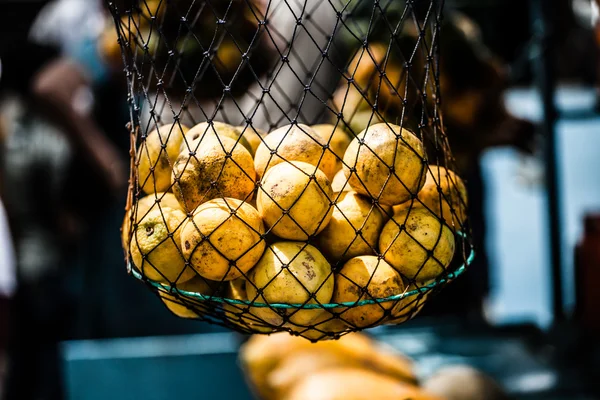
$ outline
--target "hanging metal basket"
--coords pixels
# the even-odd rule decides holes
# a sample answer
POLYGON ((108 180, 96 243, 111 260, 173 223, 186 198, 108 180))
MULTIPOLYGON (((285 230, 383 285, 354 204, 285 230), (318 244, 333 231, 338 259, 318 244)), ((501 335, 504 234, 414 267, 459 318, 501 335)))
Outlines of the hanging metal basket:
POLYGON ((407 321, 419 312, 432 293, 464 272, 474 257, 467 220, 467 191, 456 171, 440 115, 439 102, 440 75, 437 60, 441 10, 441 1, 405 2, 394 0, 285 1, 281 0, 144 0, 108 3, 118 28, 105 34, 104 56, 126 66, 131 111, 132 157, 128 211, 123 226, 123 243, 131 274, 146 283, 175 315, 218 323, 243 332, 266 333, 285 330, 312 340, 338 337, 347 332, 407 321))

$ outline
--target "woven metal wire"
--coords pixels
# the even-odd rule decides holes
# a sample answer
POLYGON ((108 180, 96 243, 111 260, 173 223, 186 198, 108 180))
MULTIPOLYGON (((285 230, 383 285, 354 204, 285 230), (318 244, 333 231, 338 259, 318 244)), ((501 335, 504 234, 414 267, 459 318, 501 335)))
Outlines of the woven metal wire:
POLYGON ((132 0, 107 2, 117 29, 105 32, 103 53, 116 66, 125 65, 131 115, 131 174, 128 209, 123 228, 123 243, 131 274, 146 283, 175 315, 218 323, 243 332, 266 333, 283 330, 317 340, 387 323, 400 323, 415 316, 432 293, 462 273, 473 258, 464 185, 456 173, 440 112, 440 72, 437 60, 442 1, 354 0, 132 0))

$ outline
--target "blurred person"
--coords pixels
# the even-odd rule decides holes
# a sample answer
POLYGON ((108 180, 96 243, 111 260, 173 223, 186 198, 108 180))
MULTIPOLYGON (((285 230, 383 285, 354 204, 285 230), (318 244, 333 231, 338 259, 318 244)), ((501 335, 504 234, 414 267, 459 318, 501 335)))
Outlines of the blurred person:
POLYGON ((66 209, 61 206, 61 189, 64 184, 67 163, 69 159, 69 150, 65 138, 36 112, 32 96, 28 88, 35 73, 58 54, 54 49, 33 44, 22 38, 13 37, 10 43, 3 43, 0 55, 2 62, 2 74, 0 78, 0 94, 3 100, 2 114, 6 121, 6 134, 3 142, 1 162, 2 184, 0 196, 5 205, 15 249, 17 286, 10 305, 8 371, 5 395, 7 399, 28 399, 32 398, 51 399, 60 398, 60 381, 57 374, 57 341, 65 335, 68 326, 66 322, 72 314, 68 309, 69 300, 64 291, 63 270, 66 260, 65 256, 66 238, 59 226, 61 215, 66 209))
POLYGON ((52 2, 42 11, 32 27, 31 37, 61 49, 61 57, 45 66, 34 78, 32 87, 36 101, 70 139, 74 150, 74 159, 65 189, 65 200, 75 212, 82 226, 72 279, 78 284, 77 320, 72 334, 74 338, 99 338, 187 333, 210 329, 194 322, 178 319, 169 313, 146 287, 126 274, 119 231, 124 215, 128 173, 127 169, 130 147, 130 137, 127 125, 130 120, 126 81, 122 63, 115 64, 102 53, 98 40, 105 29, 114 30, 114 23, 101 0, 58 0, 52 2))
POLYGON ((0 77, 0 97, 4 100, 3 115, 8 116, 9 124, 1 155, 2 188, 1 197, 5 203, 16 252, 17 288, 11 306, 11 320, 10 327, 9 366, 6 396, 7 400, 48 399, 63 398, 57 342, 71 338, 89 338, 196 332, 198 325, 178 320, 157 304, 154 296, 142 285, 126 275, 120 241, 119 229, 124 213, 129 135, 125 126, 129 119, 124 76, 107 69, 97 53, 94 32, 84 20, 98 18, 104 23, 105 17, 101 7, 95 7, 88 1, 52 2, 34 22, 30 36, 12 36, 0 46, 2 73, 0 77), (45 22, 68 29, 55 36, 45 22))
MULTIPOLYGON (((123 220, 126 200, 125 192, 128 175, 124 163, 115 175, 121 183, 118 188, 106 188, 88 180, 81 169, 73 180, 73 188, 68 195, 88 210, 90 216, 86 221, 87 231, 82 240, 81 251, 77 263, 82 293, 80 301, 75 334, 77 338, 96 338, 194 333, 224 329, 175 317, 161 304, 147 287, 126 274, 119 231, 123 220), (82 184, 90 187, 82 193, 82 184)), ((95 5, 85 0, 59 0, 50 4, 52 13, 44 14, 45 31, 57 26, 72 26, 63 32, 68 36, 69 32, 80 38, 78 44, 63 46, 65 54, 85 71, 86 85, 67 85, 60 79, 46 80, 52 89, 49 93, 63 93, 63 104, 68 108, 69 98, 76 98, 84 90, 91 104, 85 116, 86 124, 78 129, 83 136, 92 128, 103 134, 114 147, 114 158, 123 161, 128 160, 130 148, 130 132, 126 125, 130 122, 127 86, 122 60, 106 53, 101 41, 105 32, 115 30, 114 22, 101 0, 96 0, 95 5), (78 26, 78 21, 91 20, 85 24, 94 28, 84 29, 78 26)), ((57 43, 64 43, 62 39, 57 39, 57 43)))

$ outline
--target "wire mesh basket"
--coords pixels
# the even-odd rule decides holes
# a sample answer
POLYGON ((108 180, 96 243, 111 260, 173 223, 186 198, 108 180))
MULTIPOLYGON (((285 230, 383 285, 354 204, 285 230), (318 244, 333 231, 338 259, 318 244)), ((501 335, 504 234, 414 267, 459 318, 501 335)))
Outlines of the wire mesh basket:
POLYGON ((266 333, 286 330, 314 341, 380 325, 404 323, 418 313, 431 294, 464 271, 473 257, 467 214, 467 190, 455 170, 440 113, 440 79, 437 59, 442 1, 350 0, 142 0, 107 2, 118 28, 105 37, 105 56, 125 65, 131 114, 131 175, 127 211, 122 232, 129 273, 146 283, 175 315, 221 324, 241 332, 266 333))

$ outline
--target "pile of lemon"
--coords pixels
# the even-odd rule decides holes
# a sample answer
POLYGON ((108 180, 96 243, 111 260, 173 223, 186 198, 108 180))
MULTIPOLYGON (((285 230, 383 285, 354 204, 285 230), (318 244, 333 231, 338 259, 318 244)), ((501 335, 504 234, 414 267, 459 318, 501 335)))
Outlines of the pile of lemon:
MULTIPOLYGON (((412 290, 443 276, 455 253, 455 233, 465 221, 467 197, 464 184, 456 174, 444 167, 428 165, 422 141, 409 130, 386 123, 374 124, 353 137, 339 126, 294 124, 281 127, 267 134, 249 126, 236 127, 215 121, 201 123, 189 129, 178 123, 160 126, 145 137, 136 153, 136 178, 138 187, 145 193, 128 213, 123 234, 133 267, 148 279, 185 291, 268 304, 317 304, 351 302, 389 297, 412 290)), ((322 308, 277 308, 225 303, 221 310, 223 319, 248 330, 267 332, 284 329, 294 331, 312 339, 318 339, 354 328, 364 328, 386 323, 399 323, 408 319, 423 306, 424 297, 350 307, 322 308)), ((188 299, 182 304, 181 295, 160 291, 162 299, 173 312, 181 317, 196 318, 211 307, 199 300, 188 299)))

